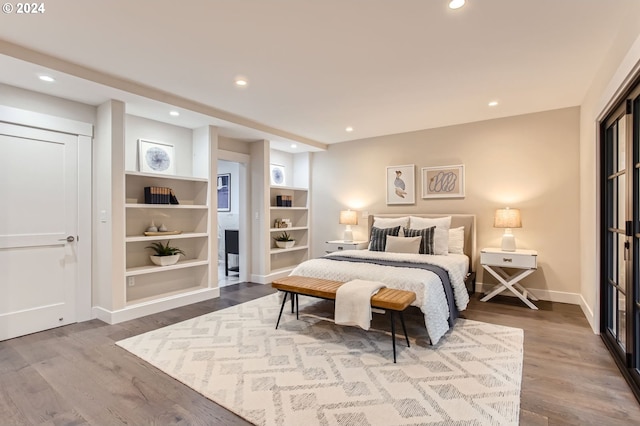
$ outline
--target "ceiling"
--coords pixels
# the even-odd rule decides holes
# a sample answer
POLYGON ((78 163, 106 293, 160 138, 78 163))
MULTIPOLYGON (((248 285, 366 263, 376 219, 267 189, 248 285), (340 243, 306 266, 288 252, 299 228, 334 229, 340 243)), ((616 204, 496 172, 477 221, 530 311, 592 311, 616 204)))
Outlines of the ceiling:
POLYGON ((95 105, 110 99, 124 100, 130 113, 193 128, 207 123, 219 126, 223 135, 248 140, 264 138, 278 141, 288 150, 292 141, 302 142, 297 149, 315 149, 326 144, 580 105, 601 64, 621 31, 640 31, 640 0, 468 0, 463 9, 449 10, 446 0, 195 0, 178 2, 174 0, 58 0, 45 3, 45 13, 36 15, 3 14, 0 18, 0 82, 95 105), (38 73, 51 72, 58 81, 46 84, 37 79, 38 73), (250 85, 242 89, 234 85, 235 76, 247 76, 250 85), (180 107, 181 117, 168 117, 169 104, 180 107), (498 106, 488 107, 489 101, 498 101, 498 106))

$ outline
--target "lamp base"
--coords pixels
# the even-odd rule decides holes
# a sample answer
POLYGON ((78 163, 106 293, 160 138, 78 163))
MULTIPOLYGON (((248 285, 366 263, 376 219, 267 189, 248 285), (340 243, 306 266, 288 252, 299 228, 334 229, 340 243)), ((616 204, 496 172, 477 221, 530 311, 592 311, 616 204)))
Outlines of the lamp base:
POLYGON ((502 241, 501 250, 504 251, 512 252, 516 251, 516 244, 514 235, 510 232, 506 232, 503 234, 502 241))
POLYGON ((344 231, 343 240, 345 242, 353 242, 353 233, 349 225, 347 225, 347 229, 344 231))

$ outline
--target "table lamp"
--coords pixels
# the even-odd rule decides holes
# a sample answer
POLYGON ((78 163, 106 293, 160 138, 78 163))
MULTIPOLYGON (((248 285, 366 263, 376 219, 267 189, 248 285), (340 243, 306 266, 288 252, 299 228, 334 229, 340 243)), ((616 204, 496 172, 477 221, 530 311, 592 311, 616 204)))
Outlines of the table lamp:
POLYGON ((504 251, 509 251, 511 252, 516 250, 515 238, 511 230, 513 228, 521 228, 522 226, 520 213, 520 209, 512 209, 508 208, 502 209, 496 209, 494 217, 494 227, 499 228, 506 228, 502 238, 502 244, 501 249, 504 251))
POLYGON ((341 211, 340 216, 339 223, 347 226, 346 227, 343 238, 344 242, 353 242, 353 234, 351 229, 351 225, 357 225, 357 211, 348 210, 346 211, 341 211))

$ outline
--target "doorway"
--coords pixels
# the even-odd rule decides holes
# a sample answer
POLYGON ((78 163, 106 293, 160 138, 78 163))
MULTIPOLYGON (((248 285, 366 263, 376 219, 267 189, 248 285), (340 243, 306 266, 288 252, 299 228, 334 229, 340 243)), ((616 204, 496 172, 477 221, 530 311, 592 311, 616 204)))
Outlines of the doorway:
POLYGON ((248 193, 247 188, 249 155, 220 150, 218 154, 217 172, 218 192, 219 196, 217 217, 218 231, 218 285, 222 287, 247 281, 248 272, 247 245, 246 239, 249 234, 248 229, 248 193))
POLYGON ((4 184, 0 188, 0 197, 3 201, 3 207, 0 211, 0 295, 0 340, 7 339, 72 323, 89 319, 91 307, 90 230, 90 143, 91 126, 41 114, 0 106, 0 178, 4 184), (30 123, 48 123, 49 130, 30 127, 30 123), (78 239, 83 234, 82 244, 78 239))
POLYGON ((637 84, 602 124, 601 130, 602 210, 601 240, 602 266, 600 307, 601 309, 601 336, 636 396, 640 401, 640 180, 640 85, 637 84))

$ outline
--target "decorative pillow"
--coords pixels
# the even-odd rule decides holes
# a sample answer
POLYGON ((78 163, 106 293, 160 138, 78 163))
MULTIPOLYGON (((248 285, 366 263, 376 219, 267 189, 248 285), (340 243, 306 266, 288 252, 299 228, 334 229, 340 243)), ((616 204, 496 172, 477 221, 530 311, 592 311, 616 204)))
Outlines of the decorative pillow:
POLYGON ((409 220, 409 216, 400 217, 396 218, 383 218, 374 216, 374 221, 372 226, 383 229, 384 228, 390 228, 394 227, 399 226, 401 227, 399 233, 401 237, 403 234, 403 229, 408 226, 409 220))
POLYGON ((434 235, 434 254, 439 255, 444 255, 448 254, 448 247, 449 231, 451 220, 451 216, 449 216, 438 218, 426 218, 410 216, 410 229, 422 229, 434 226, 436 227, 434 235))
POLYGON ((399 231, 401 227, 397 226, 392 228, 382 228, 372 227, 371 232, 370 238, 370 242, 369 251, 385 251, 386 240, 387 235, 398 236, 399 231))
POLYGON ((453 228, 449 230, 449 238, 448 249, 449 253, 458 254, 464 254, 464 227, 459 227, 457 228, 453 228))
POLYGON ((430 227, 422 229, 411 229, 405 228, 404 233, 405 237, 421 237, 421 242, 419 252, 421 254, 434 254, 434 240, 435 226, 430 227))
POLYGON ((420 249, 422 237, 421 236, 409 237, 405 237, 386 235, 386 245, 385 250, 386 252, 403 253, 409 253, 418 254, 420 249))

